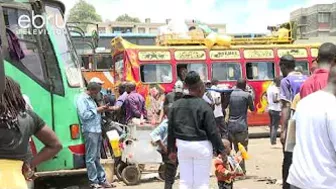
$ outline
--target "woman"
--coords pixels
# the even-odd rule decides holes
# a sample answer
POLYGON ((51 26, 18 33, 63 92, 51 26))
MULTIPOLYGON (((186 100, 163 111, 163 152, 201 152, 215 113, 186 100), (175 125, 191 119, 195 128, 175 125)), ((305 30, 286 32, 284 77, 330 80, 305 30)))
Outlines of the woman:
POLYGON ((60 142, 54 133, 37 114, 30 110, 26 110, 26 104, 21 92, 19 84, 9 77, 5 77, 5 89, 4 93, 0 98, 0 176, 0 189, 26 189, 27 187, 26 180, 30 180, 33 178, 34 174, 33 170, 41 163, 52 158, 60 151, 62 147, 60 142), (45 146, 37 155, 30 160, 27 154, 27 151, 29 143, 29 138, 33 135, 39 139, 45 146))

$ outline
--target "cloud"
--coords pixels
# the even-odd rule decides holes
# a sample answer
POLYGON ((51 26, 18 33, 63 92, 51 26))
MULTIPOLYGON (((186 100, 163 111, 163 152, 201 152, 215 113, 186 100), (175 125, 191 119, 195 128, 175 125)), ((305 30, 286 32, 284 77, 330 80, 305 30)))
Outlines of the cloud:
MULTIPOLYGON (((268 25, 275 25, 289 21, 290 12, 298 8, 310 6, 319 3, 331 3, 335 0, 250 0, 166 0, 90 0, 86 0, 95 6, 97 11, 105 19, 114 20, 118 16, 126 13, 132 16, 139 17, 142 21, 146 18, 151 18, 152 22, 156 22, 163 23, 167 18, 176 19, 197 19, 203 22, 210 23, 223 23, 227 24, 227 33, 266 33, 268 25)), ((67 10, 71 9, 78 0, 61 0, 65 3, 67 10)))

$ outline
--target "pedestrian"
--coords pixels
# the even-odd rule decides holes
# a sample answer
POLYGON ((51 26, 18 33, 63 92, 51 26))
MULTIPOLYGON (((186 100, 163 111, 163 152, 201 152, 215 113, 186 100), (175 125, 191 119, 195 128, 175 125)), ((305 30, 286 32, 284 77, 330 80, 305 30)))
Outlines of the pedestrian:
MULTIPOLYGON (((280 60, 280 68, 284 78, 281 80, 280 87, 280 99, 282 110, 281 115, 282 113, 282 120, 281 135, 280 139, 281 143, 285 146, 284 144, 286 137, 287 128, 291 113, 291 105, 294 98, 296 94, 298 94, 302 85, 307 78, 308 77, 303 75, 299 72, 295 72, 295 60, 293 56, 288 54, 281 57, 280 60)), ((288 174, 288 171, 292 161, 292 152, 287 151, 283 150, 284 154, 283 166, 282 170, 283 180, 283 189, 289 189, 290 185, 286 182, 288 174)))
POLYGON ((166 117, 161 123, 161 124, 152 131, 150 135, 154 144, 158 146, 158 150, 160 153, 162 157, 162 159, 165 165, 165 174, 164 172, 165 178, 165 189, 172 189, 174 183, 177 170, 178 163, 177 162, 179 161, 173 162, 171 161, 168 156, 167 142, 168 132, 168 120, 167 116, 168 116, 169 107, 167 106, 163 108, 165 109, 164 110, 166 117))
POLYGON ((296 136, 296 144, 293 151, 293 163, 290 168, 287 182, 291 185, 291 189, 303 189, 307 188, 312 189, 336 189, 336 183, 336 134, 336 67, 334 66, 330 72, 326 88, 320 91, 311 94, 300 101, 297 107, 294 117, 296 124, 296 136))
POLYGON ((125 103, 124 103, 128 95, 128 94, 126 91, 126 87, 127 83, 125 82, 123 82, 118 85, 118 88, 119 96, 117 99, 114 105, 114 106, 109 107, 110 112, 111 111, 114 111, 115 121, 116 121, 122 124, 126 124, 126 116, 125 103))
POLYGON ((216 122, 217 128, 222 138, 228 139, 228 131, 227 126, 225 123, 225 108, 223 111, 222 101, 222 97, 221 93, 215 91, 214 90, 218 89, 218 81, 217 79, 213 79, 211 82, 212 86, 211 85, 211 89, 214 89, 213 91, 210 91, 210 93, 213 99, 214 103, 214 114, 216 122))
POLYGON ((184 94, 183 92, 184 86, 183 82, 179 80, 175 83, 173 91, 169 93, 165 96, 165 98, 163 106, 166 107, 171 107, 174 101, 175 102, 177 100, 182 98, 184 94))
POLYGON ((100 162, 100 153, 102 141, 101 114, 108 109, 108 106, 103 105, 98 107, 94 100, 96 96, 100 93, 101 89, 101 85, 94 82, 90 82, 87 86, 87 90, 78 97, 77 102, 77 109, 80 120, 82 126, 82 130, 85 144, 85 155, 87 172, 90 183, 90 187, 95 188, 105 187, 106 188, 110 188, 115 187, 107 182, 105 172, 100 162))
POLYGON ((100 85, 101 87, 101 91, 95 96, 95 100, 98 106, 102 106, 106 104, 105 103, 104 98, 107 94, 106 90, 102 87, 104 83, 102 80, 97 77, 93 77, 89 82, 90 83, 96 83, 100 85))
POLYGON ((203 98, 208 105, 214 110, 215 109, 215 105, 214 100, 211 93, 208 89, 211 89, 212 85, 211 81, 209 80, 208 80, 204 83, 207 90, 205 92, 203 96, 203 98))
POLYGON ((281 117, 281 113, 280 94, 280 86, 281 78, 277 77, 274 80, 272 85, 267 89, 267 93, 268 109, 270 120, 270 137, 271 145, 276 145, 277 133, 280 122, 281 117))
MULTIPOLYGON (((229 103, 229 118, 228 122, 229 136, 230 142, 234 144, 234 149, 237 153, 239 151, 238 147, 238 143, 240 143, 244 146, 247 151, 248 147, 248 132, 247 117, 247 113, 248 109, 253 112, 255 109, 252 97, 250 93, 246 91, 246 79, 238 79, 236 87, 232 92, 230 96, 229 103)), ((244 172, 244 174, 246 173, 245 162, 243 159, 240 164, 240 165, 244 172)))
POLYGON ((323 88, 327 85, 327 81, 330 67, 334 65, 335 65, 336 57, 336 46, 332 43, 325 43, 320 46, 318 53, 317 62, 317 67, 314 71, 312 75, 306 80, 302 86, 300 91, 300 95, 301 99, 314 92, 323 88))
MULTIPOLYGON (((223 163, 221 156, 222 155, 218 155, 214 162, 215 166, 215 172, 219 189, 233 189, 233 183, 235 175, 235 168, 233 167, 228 163, 223 163)), ((225 149, 227 153, 227 156, 230 156, 231 150, 231 145, 230 141, 226 139, 222 139, 225 149)))
POLYGON ((125 100, 126 119, 126 123, 130 123, 136 121, 132 119, 141 119, 141 117, 145 118, 146 120, 147 116, 147 112, 145 106, 145 100, 143 96, 136 92, 136 87, 135 83, 129 82, 126 86, 126 91, 128 94, 128 95, 125 100))
POLYGON ((211 164, 211 160, 213 156, 213 147, 216 149, 217 153, 222 155, 223 161, 227 161, 227 157, 224 146, 221 140, 219 133, 217 132, 215 118, 212 110, 202 98, 205 91, 205 87, 198 73, 191 71, 186 75, 185 82, 190 92, 181 99, 173 103, 168 120, 168 151, 171 160, 176 161, 176 152, 179 161, 180 171, 180 189, 208 189, 209 187, 211 164))
POLYGON ((19 84, 6 75, 5 80, 5 87, 4 94, 1 95, 0 100, 0 174, 0 189, 28 189, 26 181, 34 178, 34 171, 39 164, 52 158, 61 150, 62 146, 56 135, 36 113, 26 107, 26 104, 21 92, 19 84), (33 135, 45 145, 34 157, 29 156, 27 149, 29 148, 29 140, 33 135))

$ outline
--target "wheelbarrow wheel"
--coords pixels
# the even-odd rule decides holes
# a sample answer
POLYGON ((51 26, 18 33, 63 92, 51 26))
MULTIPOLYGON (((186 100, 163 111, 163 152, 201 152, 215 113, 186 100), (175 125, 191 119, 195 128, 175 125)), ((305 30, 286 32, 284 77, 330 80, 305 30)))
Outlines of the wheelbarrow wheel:
POLYGON ((166 168, 165 164, 161 164, 158 169, 158 175, 160 180, 165 181, 165 174, 166 168))
POLYGON ((125 167, 122 172, 121 176, 124 183, 129 186, 136 185, 139 183, 141 175, 140 171, 138 167, 133 165, 132 165, 125 167))
POLYGON ((116 177, 119 178, 117 179, 121 181, 123 180, 122 175, 122 173, 125 167, 127 167, 127 164, 123 163, 125 162, 120 161, 117 165, 115 169, 116 169, 115 171, 116 177))

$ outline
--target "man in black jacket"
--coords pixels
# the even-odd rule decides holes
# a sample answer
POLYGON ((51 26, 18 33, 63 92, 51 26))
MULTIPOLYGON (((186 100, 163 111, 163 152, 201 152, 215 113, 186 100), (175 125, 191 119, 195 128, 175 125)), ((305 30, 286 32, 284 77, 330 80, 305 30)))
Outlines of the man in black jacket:
POLYGON ((213 156, 213 148, 222 156, 225 163, 227 158, 223 143, 216 127, 216 123, 213 111, 210 107, 202 98, 204 94, 205 90, 204 84, 197 73, 192 71, 186 75, 185 82, 189 91, 189 94, 173 103, 169 114, 168 129, 168 151, 172 160, 176 159, 176 146, 178 149, 178 156, 180 168, 180 188, 208 188, 209 186, 211 164, 211 160, 213 156))

